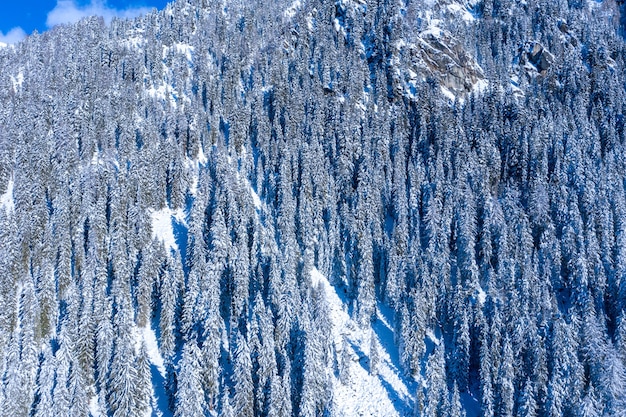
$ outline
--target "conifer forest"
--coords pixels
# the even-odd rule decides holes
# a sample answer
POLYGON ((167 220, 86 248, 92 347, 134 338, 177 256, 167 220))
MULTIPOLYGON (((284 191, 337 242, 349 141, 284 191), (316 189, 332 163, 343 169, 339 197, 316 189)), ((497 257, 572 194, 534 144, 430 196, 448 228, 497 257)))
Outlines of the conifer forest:
POLYGON ((289 416, 560 417, 626 416, 626 2, 618 0, 175 0, 165 8, 131 20, 91 18, 29 36, 18 44, 0 46, 0 415, 12 417, 285 417, 289 416))

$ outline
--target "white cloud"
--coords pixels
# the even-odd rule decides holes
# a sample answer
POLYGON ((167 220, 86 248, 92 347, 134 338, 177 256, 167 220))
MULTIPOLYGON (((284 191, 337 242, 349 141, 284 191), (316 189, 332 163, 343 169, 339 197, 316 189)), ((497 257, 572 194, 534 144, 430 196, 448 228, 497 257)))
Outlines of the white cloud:
POLYGON ((20 41, 27 36, 24 30, 20 27, 15 27, 10 30, 6 35, 0 32, 0 44, 12 44, 16 43, 20 41))
POLYGON ((144 7, 131 7, 124 9, 118 9, 108 6, 105 0, 92 0, 88 5, 78 5, 75 0, 58 0, 55 8, 48 13, 46 25, 50 28, 56 25, 67 23, 74 23, 85 17, 92 16, 102 16, 107 24, 115 17, 126 18, 132 18, 146 13, 152 9, 144 7))

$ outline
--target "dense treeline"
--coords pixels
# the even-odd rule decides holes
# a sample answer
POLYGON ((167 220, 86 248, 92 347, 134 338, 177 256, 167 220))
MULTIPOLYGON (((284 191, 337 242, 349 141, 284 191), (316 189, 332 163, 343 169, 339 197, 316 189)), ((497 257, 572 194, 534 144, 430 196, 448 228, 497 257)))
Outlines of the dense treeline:
POLYGON ((469 23, 450 15, 445 3, 318 1, 289 4, 181 0, 137 20, 105 23, 96 17, 36 35, 0 53, 0 191, 12 190, 14 208, 0 209, 0 401, 6 416, 87 416, 94 401, 107 416, 134 416, 168 408, 174 416, 224 415, 249 416, 333 415, 331 373, 340 373, 341 361, 328 337, 330 324, 326 301, 311 283, 310 271, 315 266, 348 295, 350 315, 367 328, 380 302, 393 308, 396 343, 404 373, 420 382, 414 407, 417 416, 460 416, 459 393, 478 399, 482 416, 576 416, 621 415, 626 408, 626 215, 625 48, 620 7, 616 2, 487 0, 463 6, 476 18, 469 23), (454 103, 441 93, 440 80, 432 76, 410 85, 401 80, 409 65, 399 45, 417 42, 428 8, 479 63, 489 86, 458 95, 454 103), (166 245, 152 229, 151 212, 182 209, 185 219, 174 220, 176 245, 166 245), (534 72, 519 62, 527 42, 538 42, 553 58, 547 68, 534 72), (166 378, 156 378, 141 331, 146 327, 155 329, 166 378), (165 402, 154 403, 157 383, 165 388, 165 402), (428 333, 440 334, 441 344, 428 343, 428 333), (261 197, 256 207, 250 187, 261 197))

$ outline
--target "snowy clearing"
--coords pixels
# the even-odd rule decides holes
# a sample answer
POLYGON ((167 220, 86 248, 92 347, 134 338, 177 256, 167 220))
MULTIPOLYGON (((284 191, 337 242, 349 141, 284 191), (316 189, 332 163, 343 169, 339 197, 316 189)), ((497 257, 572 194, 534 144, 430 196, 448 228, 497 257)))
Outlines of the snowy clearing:
POLYGON ((150 215, 152 219, 152 236, 157 239, 163 242, 164 246, 174 251, 178 251, 178 246, 175 239, 172 221, 176 221, 181 224, 185 224, 185 215, 183 209, 172 210, 168 208, 164 208, 158 211, 151 210, 150 215))

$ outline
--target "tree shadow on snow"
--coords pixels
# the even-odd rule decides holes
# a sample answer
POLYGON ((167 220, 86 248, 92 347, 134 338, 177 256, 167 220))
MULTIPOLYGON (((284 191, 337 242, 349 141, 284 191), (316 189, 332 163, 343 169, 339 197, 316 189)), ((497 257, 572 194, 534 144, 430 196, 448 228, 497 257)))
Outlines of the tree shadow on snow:
POLYGON ((152 404, 153 410, 151 416, 158 417, 157 410, 161 412, 162 417, 172 417, 172 414, 169 408, 169 401, 168 396, 165 389, 165 380, 155 365, 151 364, 150 366, 152 379, 152 383, 154 391, 156 404, 152 404))

